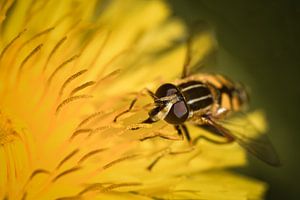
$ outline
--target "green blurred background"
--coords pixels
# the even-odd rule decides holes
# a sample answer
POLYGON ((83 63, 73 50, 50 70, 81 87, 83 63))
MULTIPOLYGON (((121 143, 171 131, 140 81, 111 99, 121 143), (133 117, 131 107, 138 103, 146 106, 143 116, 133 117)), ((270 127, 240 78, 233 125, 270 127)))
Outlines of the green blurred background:
POLYGON ((283 166, 279 168, 272 168, 251 157, 249 165, 246 169, 239 170, 243 173, 268 182, 270 187, 266 195, 267 199, 299 199, 300 193, 298 184, 300 156, 299 137, 300 123, 298 113, 300 90, 299 77, 300 57, 299 53, 300 21, 300 1, 294 0, 254 0, 250 1, 242 0, 229 0, 225 1, 209 0, 191 0, 187 1, 181 0, 168 0, 169 3, 173 10, 174 14, 182 18, 188 24, 199 19, 203 19, 212 25, 215 29, 220 47, 218 54, 218 63, 221 71, 231 76, 235 80, 240 80, 251 88, 252 108, 262 108, 266 111, 270 128, 269 135, 281 158, 283 166))

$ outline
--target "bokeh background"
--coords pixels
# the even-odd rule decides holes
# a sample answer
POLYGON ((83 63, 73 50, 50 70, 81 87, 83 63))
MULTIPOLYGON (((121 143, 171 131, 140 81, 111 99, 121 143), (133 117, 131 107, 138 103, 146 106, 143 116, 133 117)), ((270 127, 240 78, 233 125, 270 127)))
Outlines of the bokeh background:
POLYGON ((188 24, 200 19, 204 20, 211 24, 215 30, 220 47, 217 57, 217 62, 220 71, 231 76, 235 80, 239 80, 250 86, 252 101, 251 106, 254 108, 262 108, 266 111, 269 123, 269 134, 283 162, 283 166, 279 168, 273 168, 266 165, 255 159, 250 158, 249 166, 245 169, 238 169, 243 173, 264 180, 269 183, 269 190, 265 199, 299 199, 300 193, 299 165, 300 161, 300 144, 298 141, 300 137, 299 107, 300 91, 300 69, 299 55, 300 37, 300 1, 294 0, 251 0, 253 1, 239 0, 220 1, 214 0, 191 0, 187 1, 179 0, 168 0, 175 16, 182 18, 188 24))

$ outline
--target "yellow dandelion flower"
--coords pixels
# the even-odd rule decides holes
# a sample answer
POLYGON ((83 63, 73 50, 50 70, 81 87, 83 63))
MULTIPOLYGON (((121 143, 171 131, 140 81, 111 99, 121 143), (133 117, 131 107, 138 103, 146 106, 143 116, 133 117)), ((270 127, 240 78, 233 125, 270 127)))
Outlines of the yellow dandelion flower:
MULTIPOLYGON (((192 149, 185 141, 167 140, 163 137, 175 137, 177 133, 163 122, 151 125, 139 124, 146 117, 151 98, 139 92, 146 88, 155 88, 165 81, 172 80, 179 74, 185 55, 185 47, 180 42, 174 46, 185 34, 186 30, 181 20, 170 17, 170 11, 164 1, 125 0, 107 1, 58 0, 42 1, 17 1, 9 0, 0 2, 0 145, 0 199, 150 199, 260 199, 265 190, 265 184, 227 171, 226 168, 245 165, 245 154, 236 144, 221 146, 202 141, 192 149), (125 114, 115 123, 114 118, 128 108, 131 100, 137 96, 139 100, 131 112, 125 114)), ((202 43, 199 58, 203 57, 214 48, 214 39, 212 33, 203 33, 200 38, 202 43)), ((253 113, 252 117, 257 120, 261 113, 253 113)), ((197 130, 192 130, 192 137, 197 134, 197 130)))

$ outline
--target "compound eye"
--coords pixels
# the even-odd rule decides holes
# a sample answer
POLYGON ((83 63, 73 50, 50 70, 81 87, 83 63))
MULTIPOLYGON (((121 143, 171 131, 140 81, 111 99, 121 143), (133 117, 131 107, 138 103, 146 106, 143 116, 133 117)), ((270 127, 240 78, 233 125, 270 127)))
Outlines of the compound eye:
POLYGON ((155 94, 156 97, 160 98, 168 96, 170 96, 177 93, 178 91, 177 87, 175 85, 167 83, 168 84, 164 84, 160 86, 157 90, 155 94))
MULTIPOLYGON (((171 124, 181 124, 185 122, 188 117, 189 113, 187 105, 183 100, 176 102, 171 108, 167 115, 164 119, 167 122, 171 124)), ((176 94, 181 95, 180 92, 176 86, 172 84, 168 83, 167 83, 160 86, 155 93, 156 97, 160 98, 170 96, 176 94)))
POLYGON ((186 104, 183 100, 174 104, 168 113, 164 120, 171 124, 181 124, 185 122, 188 117, 189 114, 188 109, 186 104))

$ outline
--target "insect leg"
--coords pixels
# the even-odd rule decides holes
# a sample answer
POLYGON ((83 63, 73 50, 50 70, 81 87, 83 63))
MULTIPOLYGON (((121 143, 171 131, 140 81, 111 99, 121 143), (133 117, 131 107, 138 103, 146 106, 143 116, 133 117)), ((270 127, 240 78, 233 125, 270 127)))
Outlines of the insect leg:
POLYGON ((115 116, 115 117, 113 121, 113 122, 117 122, 118 118, 127 113, 131 111, 137 101, 139 96, 143 94, 145 92, 155 100, 157 98, 153 92, 146 88, 144 89, 136 95, 138 96, 134 98, 130 105, 128 109, 122 112, 115 116))
POLYGON ((203 135, 201 135, 197 137, 192 141, 193 146, 194 144, 195 146, 198 142, 198 141, 203 139, 211 143, 217 144, 219 145, 224 144, 228 144, 232 142, 232 140, 220 141, 215 140, 203 135))
POLYGON ((131 111, 137 100, 137 98, 135 98, 131 103, 128 109, 122 112, 115 116, 115 117, 113 121, 113 122, 117 122, 117 119, 123 115, 131 111))
POLYGON ((159 98, 157 97, 156 97, 154 93, 150 90, 146 88, 144 89, 148 94, 148 95, 152 97, 154 101, 155 100, 159 98))
POLYGON ((181 131, 179 127, 179 130, 176 129, 178 128, 175 128, 178 134, 179 135, 173 136, 175 135, 166 135, 158 131, 153 133, 155 134, 151 135, 150 135, 140 139, 140 141, 143 141, 154 138, 159 137, 163 139, 176 141, 180 141, 184 139, 181 131))
POLYGON ((184 132, 184 134, 189 142, 191 143, 191 139, 187 128, 185 125, 174 125, 174 127, 177 132, 178 136, 164 135, 160 133, 159 132, 154 135, 148 136, 144 138, 140 139, 142 141, 153 138, 158 137, 160 137, 164 139, 170 140, 174 140, 178 141, 179 140, 183 140, 184 138, 183 134, 184 132), (182 134, 182 129, 183 129, 183 133, 182 134))
POLYGON ((139 140, 143 141, 149 139, 156 138, 154 137, 159 137, 164 139, 176 141, 179 141, 184 139, 183 136, 182 131, 179 125, 175 125, 174 127, 177 132, 178 136, 167 135, 161 134, 163 133, 157 132, 156 134, 149 136, 148 136, 139 140))
POLYGON ((175 130, 176 130, 178 135, 183 139, 183 136, 181 128, 179 125, 174 125, 175 130))
POLYGON ((188 129, 185 124, 182 124, 181 127, 187 140, 189 143, 190 144, 192 145, 192 142, 188 129))

